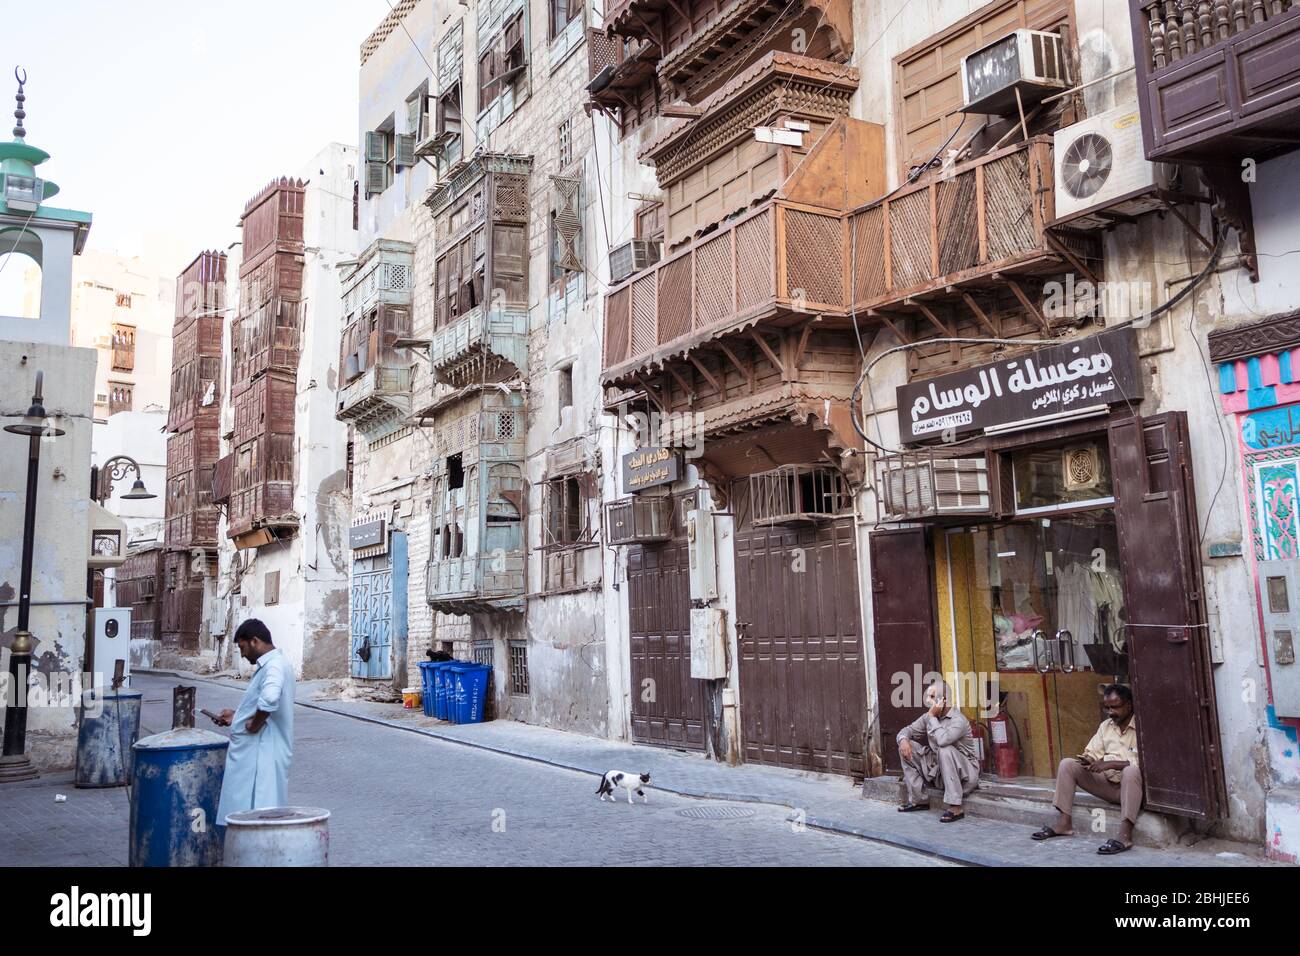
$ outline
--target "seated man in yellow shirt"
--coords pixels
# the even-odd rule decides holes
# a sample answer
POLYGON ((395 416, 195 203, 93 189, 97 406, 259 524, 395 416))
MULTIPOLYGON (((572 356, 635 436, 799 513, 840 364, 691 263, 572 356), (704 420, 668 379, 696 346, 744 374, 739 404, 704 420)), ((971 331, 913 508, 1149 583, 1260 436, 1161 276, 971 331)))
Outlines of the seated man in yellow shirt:
POLYGON ((1103 704, 1108 714, 1081 755, 1063 759, 1059 765, 1054 805, 1059 815, 1055 823, 1044 827, 1031 836, 1037 841, 1072 834, 1071 814, 1077 785, 1108 802, 1120 805, 1122 817, 1118 839, 1109 839, 1097 850, 1101 855, 1112 855, 1131 849, 1133 828, 1143 799, 1143 784, 1138 762, 1137 737, 1131 688, 1115 683, 1105 688, 1103 704))

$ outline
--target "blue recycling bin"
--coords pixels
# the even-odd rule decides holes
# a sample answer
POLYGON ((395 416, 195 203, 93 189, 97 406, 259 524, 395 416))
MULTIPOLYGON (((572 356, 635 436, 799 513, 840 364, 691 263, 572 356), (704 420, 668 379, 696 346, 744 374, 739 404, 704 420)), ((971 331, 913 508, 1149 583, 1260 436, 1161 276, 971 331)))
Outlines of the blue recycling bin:
POLYGON ((195 728, 178 728, 142 739, 134 744, 133 784, 130 803, 129 866, 198 867, 219 865, 222 847, 217 837, 217 812, 229 739, 219 734, 195 728))
POLYGON ((437 662, 433 670, 434 690, 434 716, 442 720, 449 720, 453 719, 451 715, 453 694, 449 694, 449 686, 450 670, 457 662, 437 662))
POLYGON ((489 680, 492 668, 486 665, 467 663, 452 669, 455 691, 455 722, 460 724, 483 722, 489 680))
POLYGON ((427 718, 435 715, 435 699, 434 677, 438 662, 424 661, 418 664, 421 677, 421 701, 423 713, 427 718))

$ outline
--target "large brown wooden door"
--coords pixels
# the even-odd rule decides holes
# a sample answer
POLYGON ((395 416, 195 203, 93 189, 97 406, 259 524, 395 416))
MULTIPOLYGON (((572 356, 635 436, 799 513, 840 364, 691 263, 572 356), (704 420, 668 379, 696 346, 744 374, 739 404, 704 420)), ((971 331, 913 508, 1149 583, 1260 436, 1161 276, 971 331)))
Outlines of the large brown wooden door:
POLYGON ((840 520, 810 528, 749 528, 737 533, 736 550, 737 617, 741 724, 745 761, 857 775, 864 773, 865 679, 853 520, 840 520))
POLYGON ((630 624, 630 667, 632 706, 632 733, 634 742, 689 749, 705 749, 704 719, 705 705, 700 682, 690 678, 689 562, 684 540, 676 540, 658 547, 630 546, 628 552, 628 576, 630 624))
POLYGON ((933 578, 925 528, 909 528, 894 530, 877 530, 870 535, 871 575, 873 595, 873 638, 882 758, 886 770, 900 771, 901 767, 895 738, 901 729, 921 715, 924 708, 911 704, 921 698, 915 686, 918 677, 938 670, 933 597, 933 578))
POLYGON ((1221 818, 1227 806, 1203 592, 1199 537, 1186 415, 1178 412, 1148 417, 1135 417, 1110 425, 1110 444, 1128 648, 1147 807, 1158 811, 1200 818, 1221 818))

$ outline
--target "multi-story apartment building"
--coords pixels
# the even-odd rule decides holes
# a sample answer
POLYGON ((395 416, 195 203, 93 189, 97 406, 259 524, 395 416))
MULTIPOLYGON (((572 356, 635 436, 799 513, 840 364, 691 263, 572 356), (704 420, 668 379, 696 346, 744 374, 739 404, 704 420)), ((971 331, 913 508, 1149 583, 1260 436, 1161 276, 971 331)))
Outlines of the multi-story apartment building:
POLYGON ((104 418, 125 411, 165 411, 169 399, 171 351, 169 347, 174 317, 174 283, 145 259, 89 250, 75 260, 72 305, 72 336, 75 345, 95 348, 99 354, 95 390, 95 417, 104 418))
POLYGON ((586 82, 585 11, 524 2, 461 4, 400 3, 362 47, 361 141, 366 144, 360 218, 372 241, 344 288, 352 328, 342 344, 339 416, 354 425, 353 676, 394 688, 415 680, 414 664, 435 646, 494 665, 496 713, 601 734, 609 732, 609 672, 601 608, 599 528, 600 422, 593 344, 597 338, 598 279, 589 269, 598 192, 590 121, 573 94, 586 82))

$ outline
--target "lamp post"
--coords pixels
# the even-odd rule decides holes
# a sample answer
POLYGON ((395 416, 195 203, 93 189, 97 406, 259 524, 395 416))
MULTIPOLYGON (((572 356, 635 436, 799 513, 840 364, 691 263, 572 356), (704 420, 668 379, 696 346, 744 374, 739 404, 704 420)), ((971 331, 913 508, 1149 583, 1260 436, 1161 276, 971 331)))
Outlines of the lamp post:
POLYGON ((12 699, 6 702, 3 753, 0 757, 0 783, 31 779, 39 776, 25 752, 27 719, 26 688, 33 647, 29 626, 32 574, 41 440, 46 437, 56 438, 65 434, 64 430, 47 423, 43 400, 43 372, 37 371, 32 403, 21 422, 3 427, 5 432, 28 438, 28 460, 17 630, 10 648, 9 675, 12 699))
MULTIPOLYGON (((138 462, 125 454, 112 457, 101 466, 91 466, 91 499, 102 506, 111 496, 115 482, 123 479, 132 471, 137 476, 130 491, 120 496, 121 500, 140 500, 157 498, 155 494, 148 492, 142 480, 142 471, 138 462)), ((94 606, 88 608, 86 627, 87 637, 84 656, 84 667, 87 674, 94 675, 94 606)), ((87 597, 93 601, 95 569, 89 568, 87 576, 87 597)))

